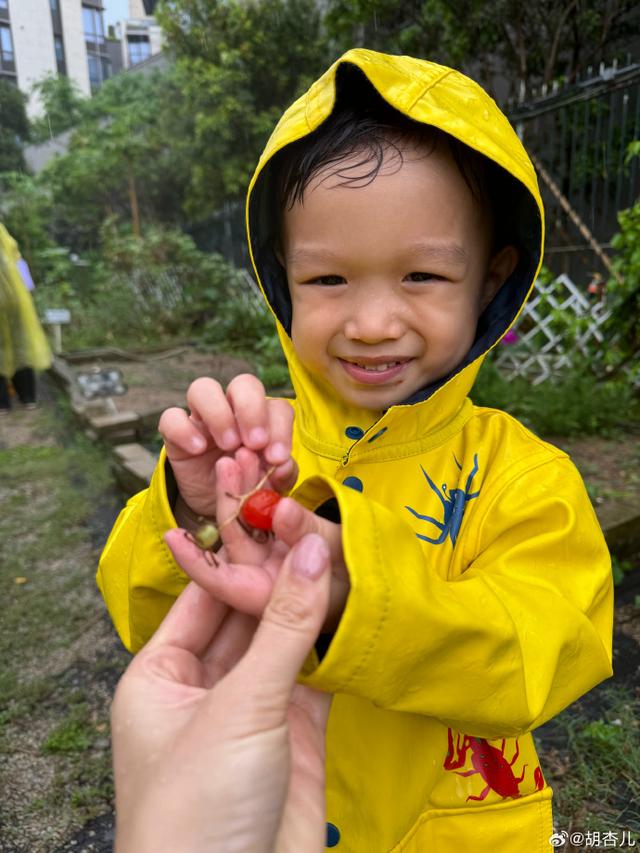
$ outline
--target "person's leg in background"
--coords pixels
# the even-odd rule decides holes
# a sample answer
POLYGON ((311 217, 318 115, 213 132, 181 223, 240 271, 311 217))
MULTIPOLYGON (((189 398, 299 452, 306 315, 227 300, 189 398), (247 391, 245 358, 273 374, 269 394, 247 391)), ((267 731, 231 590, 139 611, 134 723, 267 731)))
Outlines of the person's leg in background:
POLYGON ((34 369, 27 367, 18 369, 12 379, 13 386, 21 403, 30 408, 34 407, 36 402, 36 381, 34 369))
POLYGON ((0 415, 8 413, 10 410, 10 403, 8 381, 6 377, 0 375, 0 415))

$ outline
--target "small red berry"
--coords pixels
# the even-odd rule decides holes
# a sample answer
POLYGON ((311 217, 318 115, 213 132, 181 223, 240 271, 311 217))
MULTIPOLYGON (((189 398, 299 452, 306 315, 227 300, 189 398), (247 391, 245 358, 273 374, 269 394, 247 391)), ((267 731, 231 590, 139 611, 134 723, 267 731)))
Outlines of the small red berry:
POLYGON ((261 530, 270 531, 272 528, 273 515, 276 507, 282 496, 271 489, 264 488, 259 490, 247 498, 241 509, 240 514, 244 522, 253 527, 261 530))

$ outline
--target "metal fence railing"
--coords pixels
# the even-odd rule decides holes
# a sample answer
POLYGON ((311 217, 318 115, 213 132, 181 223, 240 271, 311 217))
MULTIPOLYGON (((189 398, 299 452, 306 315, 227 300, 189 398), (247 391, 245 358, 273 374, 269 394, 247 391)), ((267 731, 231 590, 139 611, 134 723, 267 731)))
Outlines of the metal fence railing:
MULTIPOLYGON (((601 245, 608 249, 610 239, 618 229, 617 212, 633 205, 640 194, 640 163, 637 157, 626 163, 626 154, 629 143, 640 138, 640 63, 630 63, 624 67, 602 65, 595 74, 591 71, 585 79, 567 87, 554 86, 550 91, 543 90, 537 99, 526 103, 510 102, 506 108, 511 121, 517 129, 525 145, 542 164, 578 216, 601 245)), ((547 260, 555 273, 566 272, 576 281, 589 279, 595 270, 606 274, 601 261, 586 243, 571 219, 545 184, 540 182, 548 218, 547 260)))

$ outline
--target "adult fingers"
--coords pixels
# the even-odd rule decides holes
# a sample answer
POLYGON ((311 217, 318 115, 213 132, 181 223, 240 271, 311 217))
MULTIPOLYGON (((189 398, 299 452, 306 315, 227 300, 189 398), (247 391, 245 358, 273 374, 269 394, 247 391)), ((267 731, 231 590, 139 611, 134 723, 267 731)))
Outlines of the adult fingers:
POLYGON ((152 650, 163 645, 171 645, 188 651, 197 656, 206 651, 225 617, 228 611, 227 605, 215 599, 205 590, 194 583, 189 583, 176 600, 157 630, 145 646, 145 651, 152 650))
POLYGON ((258 378, 250 374, 243 374, 233 378, 227 388, 226 397, 233 411, 243 444, 250 449, 258 451, 263 449, 269 442, 269 421, 265 391, 264 387, 258 378))
POLYGON ((233 668, 246 652, 257 626, 257 618, 240 612, 236 610, 229 609, 225 618, 202 657, 207 686, 212 687, 233 668))
POLYGON ((227 452, 236 449, 241 441, 234 413, 224 392, 219 382, 207 377, 201 377, 192 382, 187 391, 187 401, 193 417, 202 422, 213 438, 217 446, 227 452))
POLYGON ((277 538, 291 547, 304 536, 311 533, 319 534, 328 543, 331 563, 335 569, 344 565, 340 526, 308 510, 295 500, 291 498, 283 498, 278 504, 274 513, 273 522, 273 530, 277 538))
POLYGON ((165 409, 159 420, 158 429, 164 441, 169 461, 181 461, 203 453, 208 445, 207 434, 198 421, 193 420, 183 409, 176 407, 165 409))
POLYGON ((293 691, 291 700, 293 704, 300 708, 309 718, 316 728, 323 731, 325 730, 333 698, 333 694, 325 693, 301 684, 296 684, 293 691))
POLYGON ((295 680, 306 657, 316 640, 327 613, 330 581, 329 564, 329 550, 325 541, 315 533, 304 537, 288 554, 276 581, 271 598, 264 612, 249 650, 228 678, 245 691, 250 684, 251 702, 246 702, 246 716, 264 729, 284 723, 295 680))

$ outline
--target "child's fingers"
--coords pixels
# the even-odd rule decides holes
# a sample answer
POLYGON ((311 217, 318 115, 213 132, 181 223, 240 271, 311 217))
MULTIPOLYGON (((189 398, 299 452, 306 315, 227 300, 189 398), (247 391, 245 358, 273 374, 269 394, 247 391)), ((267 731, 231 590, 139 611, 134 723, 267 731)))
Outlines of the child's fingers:
POLYGON ((232 379, 227 388, 227 398, 235 416, 235 420, 238 426, 243 444, 250 449, 258 451, 263 449, 269 441, 269 421, 265 391, 264 387, 258 378, 250 374, 243 374, 232 379))
MULTIPOLYGON (((266 472, 259 456, 248 448, 240 447, 233 456, 242 471, 242 482, 241 493, 245 494, 253 490, 266 472)), ((267 486, 281 493, 287 492, 296 482, 298 474, 298 465, 290 456, 285 463, 276 467, 274 471, 270 474, 267 486)))
POLYGON ((239 493, 245 494, 254 489, 256 485, 263 475, 259 456, 254 452, 245 447, 240 447, 234 455, 234 459, 239 469, 241 477, 241 483, 239 493))
POLYGON ((240 448, 236 453, 236 458, 223 457, 216 462, 216 501, 218 526, 228 559, 232 563, 249 563, 253 565, 260 565, 265 557, 264 545, 254 541, 243 528, 235 516, 239 508, 239 497, 255 485, 258 473, 259 457, 245 448, 240 448), (245 462, 251 462, 254 469, 253 479, 249 479, 241 464, 237 461, 237 457, 246 457, 245 462))
POLYGON ((169 461, 181 461, 203 453, 208 447, 207 436, 201 427, 182 408, 174 407, 166 410, 162 413, 158 425, 158 430, 163 438, 169 461))
POLYGON ((265 459, 269 465, 282 465, 291 457, 292 433, 294 414, 292 406, 284 400, 269 400, 267 405, 269 418, 269 443, 264 452, 265 459))
POLYGON ((271 476, 270 481, 274 489, 281 493, 288 492, 294 485, 298 477, 298 465, 291 456, 283 465, 278 466, 271 476))
POLYGON ((202 377, 192 382, 187 391, 187 403, 194 417, 206 426, 217 446, 227 452, 236 449, 241 441, 234 413, 220 383, 210 378, 202 377))

